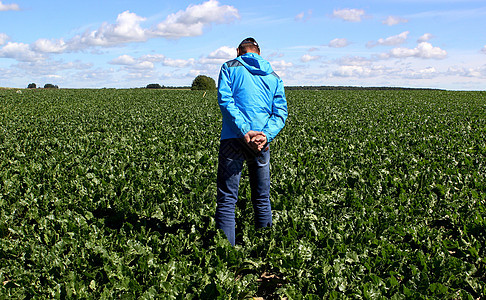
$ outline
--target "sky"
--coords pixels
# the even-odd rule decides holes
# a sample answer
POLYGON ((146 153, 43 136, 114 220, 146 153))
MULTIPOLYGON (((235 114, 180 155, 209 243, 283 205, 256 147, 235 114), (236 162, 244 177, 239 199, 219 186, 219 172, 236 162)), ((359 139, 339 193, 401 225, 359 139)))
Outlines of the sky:
POLYGON ((40 1, 36 0, 0 0, 0 87, 26 88, 29 83, 36 83, 39 88, 48 82, 63 88, 133 88, 155 83, 165 86, 190 86, 197 75, 211 76, 216 82, 222 64, 236 56, 236 47, 245 38, 254 37, 260 45, 262 57, 269 61, 286 86, 376 86, 424 88, 436 88, 452 90, 486 90, 486 0, 363 0, 257 1, 204 0, 200 1, 98 0, 71 1, 61 0, 40 1))

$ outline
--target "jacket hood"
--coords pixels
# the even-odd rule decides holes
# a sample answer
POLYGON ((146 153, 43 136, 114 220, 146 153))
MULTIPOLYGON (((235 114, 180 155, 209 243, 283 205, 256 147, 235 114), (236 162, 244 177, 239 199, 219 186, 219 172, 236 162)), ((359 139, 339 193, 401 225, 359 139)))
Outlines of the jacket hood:
POLYGON ((236 58, 239 61, 246 67, 250 73, 257 75, 268 75, 273 73, 273 70, 269 62, 264 59, 259 55, 255 53, 247 53, 236 58))

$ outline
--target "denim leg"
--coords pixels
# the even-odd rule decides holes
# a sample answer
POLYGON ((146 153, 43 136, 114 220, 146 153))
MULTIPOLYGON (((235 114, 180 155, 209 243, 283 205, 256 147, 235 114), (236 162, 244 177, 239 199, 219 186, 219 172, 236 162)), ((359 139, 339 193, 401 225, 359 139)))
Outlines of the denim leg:
POLYGON ((220 144, 217 179, 217 205, 215 218, 216 228, 223 230, 229 241, 234 247, 235 243, 235 207, 237 200, 242 168, 245 160, 240 148, 239 142, 232 139, 227 140, 222 140, 220 144))
POLYGON ((255 224, 256 228, 269 227, 272 225, 272 216, 270 198, 270 151, 268 148, 266 151, 262 151, 255 157, 247 161, 248 163, 251 191, 251 198, 254 210, 255 218, 255 224))

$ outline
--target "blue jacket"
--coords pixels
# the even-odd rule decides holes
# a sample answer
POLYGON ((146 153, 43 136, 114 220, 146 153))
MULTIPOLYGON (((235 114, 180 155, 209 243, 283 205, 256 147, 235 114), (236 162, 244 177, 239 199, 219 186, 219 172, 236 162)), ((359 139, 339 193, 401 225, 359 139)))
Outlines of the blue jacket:
POLYGON ((265 60, 259 55, 255 53, 247 53, 225 63, 221 68, 218 81, 218 102, 222 113, 223 121, 221 135, 221 140, 232 138, 242 138, 249 130, 261 131, 267 136, 267 142, 271 142, 284 126, 287 116, 287 103, 283 83, 273 70, 269 62, 265 60))

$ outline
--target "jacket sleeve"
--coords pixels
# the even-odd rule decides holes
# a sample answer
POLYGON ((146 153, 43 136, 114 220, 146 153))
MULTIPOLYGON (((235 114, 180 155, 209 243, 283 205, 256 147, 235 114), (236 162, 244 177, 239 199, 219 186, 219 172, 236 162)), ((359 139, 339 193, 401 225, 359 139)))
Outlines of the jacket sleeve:
POLYGON ((276 92, 273 99, 272 110, 271 116, 262 131, 263 131, 267 138, 267 142, 270 143, 277 135, 283 128, 288 115, 287 104, 283 82, 279 77, 276 92))
POLYGON ((218 102, 224 121, 228 123, 231 127, 234 132, 238 134, 238 136, 243 137, 251 128, 250 124, 245 118, 242 112, 236 105, 233 95, 232 86, 227 65, 223 64, 219 75, 218 84, 218 102))

